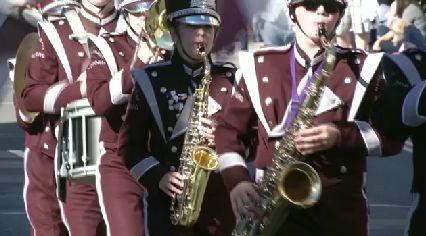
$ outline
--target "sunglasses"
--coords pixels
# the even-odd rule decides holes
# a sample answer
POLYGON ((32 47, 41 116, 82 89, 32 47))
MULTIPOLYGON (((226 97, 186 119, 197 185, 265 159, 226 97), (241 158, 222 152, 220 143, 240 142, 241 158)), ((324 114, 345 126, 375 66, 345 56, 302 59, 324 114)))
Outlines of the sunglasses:
POLYGON ((335 1, 328 1, 322 2, 324 1, 306 0, 308 1, 304 1, 298 4, 298 6, 303 6, 306 10, 311 11, 315 11, 319 8, 318 7, 322 5, 327 13, 331 13, 331 14, 343 12, 345 7, 343 3, 335 1))

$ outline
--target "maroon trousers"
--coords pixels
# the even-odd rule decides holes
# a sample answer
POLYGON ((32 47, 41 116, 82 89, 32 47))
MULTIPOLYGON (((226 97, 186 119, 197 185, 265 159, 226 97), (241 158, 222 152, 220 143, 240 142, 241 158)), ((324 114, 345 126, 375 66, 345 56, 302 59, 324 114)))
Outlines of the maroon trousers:
POLYGON ((35 236, 64 236, 69 234, 61 218, 61 212, 59 202, 56 195, 56 185, 54 171, 54 159, 43 154, 35 148, 26 148, 25 153, 24 167, 25 175, 25 180, 23 194, 27 216, 32 228, 31 234, 35 236))
POLYGON ((56 188, 54 158, 44 154, 37 150, 27 149, 26 153, 25 164, 26 179, 23 194, 29 221, 34 230, 33 235, 62 235, 97 236, 106 235, 105 227, 99 205, 95 187, 90 185, 79 184, 68 181, 66 191, 67 191, 65 203, 59 202, 56 193, 56 188))
POLYGON ((63 204, 63 212, 66 224, 72 236, 101 236, 106 235, 106 228, 100 208, 96 189, 94 185, 84 184, 68 181, 67 184, 65 204, 63 204))
POLYGON ((128 235, 135 236, 140 236, 144 235, 143 199, 143 188, 130 173, 126 167, 122 158, 116 154, 116 150, 107 149, 100 159, 99 170, 97 177, 97 189, 99 197, 99 202, 102 209, 109 233, 112 236, 128 235))

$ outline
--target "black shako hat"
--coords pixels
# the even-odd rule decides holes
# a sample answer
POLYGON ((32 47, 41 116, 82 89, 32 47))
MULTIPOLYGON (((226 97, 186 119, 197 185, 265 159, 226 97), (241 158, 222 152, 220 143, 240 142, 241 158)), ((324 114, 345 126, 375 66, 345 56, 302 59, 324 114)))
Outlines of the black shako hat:
POLYGON ((216 9, 216 0, 165 0, 165 4, 166 8, 167 18, 169 22, 178 21, 186 24, 195 25, 206 25, 219 26, 221 21, 220 17, 216 9))

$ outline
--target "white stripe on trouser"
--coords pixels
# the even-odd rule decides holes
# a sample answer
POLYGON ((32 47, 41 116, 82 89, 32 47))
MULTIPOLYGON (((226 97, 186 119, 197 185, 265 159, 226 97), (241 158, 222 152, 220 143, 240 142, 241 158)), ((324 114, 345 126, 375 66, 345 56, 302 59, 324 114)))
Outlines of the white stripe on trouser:
MULTIPOLYGON (((365 191, 367 183, 367 173, 365 172, 363 172, 363 183, 361 187, 362 195, 364 198, 366 203, 367 211, 368 212, 368 200, 367 195, 365 191)), ((370 232, 369 225, 368 221, 369 222, 370 222, 369 218, 369 214, 367 213, 366 215, 367 219, 367 232, 370 232)))
POLYGON ((23 197, 26 214, 29 222, 33 231, 34 235, 35 236, 37 236, 36 230, 32 222, 30 215, 28 211, 28 205, 27 198, 29 182, 30 181, 28 176, 27 169, 27 163, 29 155, 30 150, 29 148, 25 148, 24 155, 24 171, 25 177, 23 191, 23 197))
POLYGON ((419 201, 420 197, 418 193, 413 193, 413 199, 412 204, 410 208, 410 210, 407 217, 404 232, 404 236, 408 236, 408 231, 410 227, 410 225, 411 219, 419 203, 419 201))
POLYGON ((61 217, 64 224, 69 234, 69 236, 72 236, 72 234, 70 226, 68 221, 66 217, 64 207, 62 202, 58 199, 58 203, 60 208, 61 213, 61 217))
POLYGON ((96 166, 97 166, 95 174, 96 182, 96 191, 98 195, 98 198, 101 211, 102 214, 106 225, 107 235, 107 236, 111 236, 110 224, 109 223, 108 217, 104 203, 103 193, 102 189, 101 180, 101 174, 99 170, 99 166, 101 162, 102 158, 106 152, 104 145, 104 142, 100 142, 100 157, 98 162, 96 166))
POLYGON ((144 190, 143 200, 144 208, 144 226, 145 236, 149 236, 148 218, 148 203, 147 199, 149 195, 148 192, 148 190, 147 192, 145 188, 144 190))

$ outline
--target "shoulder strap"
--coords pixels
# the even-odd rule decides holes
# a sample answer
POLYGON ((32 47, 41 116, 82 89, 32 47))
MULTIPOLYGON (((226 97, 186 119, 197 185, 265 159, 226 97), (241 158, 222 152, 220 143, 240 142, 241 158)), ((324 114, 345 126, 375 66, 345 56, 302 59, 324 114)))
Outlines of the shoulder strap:
POLYGON ((99 37, 92 35, 90 35, 89 38, 96 46, 100 51, 103 56, 104 57, 110 71, 112 77, 113 76, 118 72, 118 69, 116 61, 113 53, 112 50, 109 45, 105 40, 103 37, 99 37))
POLYGON ((55 51, 59 60, 63 67, 67 76, 68 81, 71 83, 73 82, 72 72, 71 71, 71 67, 66 53, 60 37, 59 34, 53 24, 49 22, 39 22, 39 28, 40 26, 47 36, 55 51))
POLYGON ((75 9, 70 9, 65 12, 65 16, 70 26, 73 33, 70 37, 74 39, 78 40, 79 43, 83 45, 88 43, 88 34, 85 29, 75 9))

